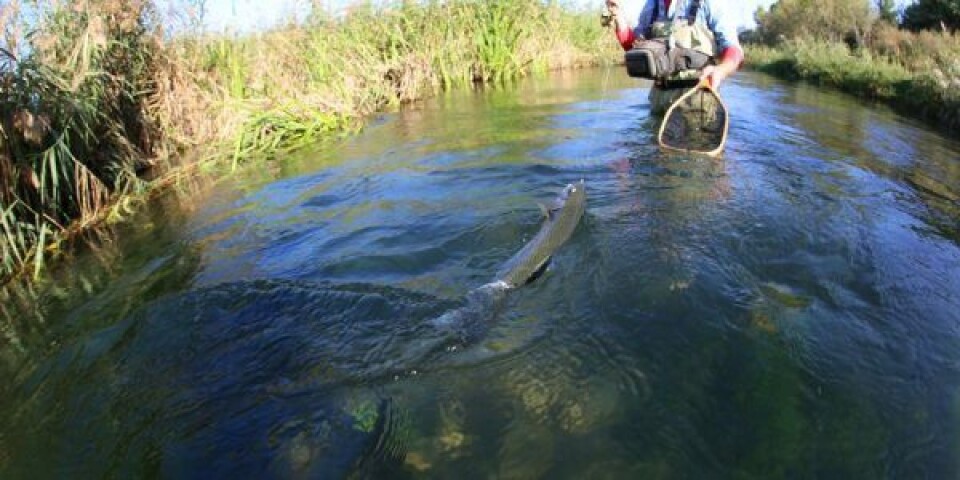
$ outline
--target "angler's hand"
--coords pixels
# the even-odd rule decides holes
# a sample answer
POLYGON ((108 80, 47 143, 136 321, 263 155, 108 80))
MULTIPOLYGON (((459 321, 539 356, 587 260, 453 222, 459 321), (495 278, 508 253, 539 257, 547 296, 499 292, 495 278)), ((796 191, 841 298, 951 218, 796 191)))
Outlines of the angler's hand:
POLYGON ((706 80, 710 86, 714 88, 714 89, 719 88, 720 84, 732 73, 723 62, 719 65, 710 65, 704 68, 699 79, 702 81, 706 80))
POLYGON ((620 6, 619 4, 619 0, 606 0, 606 7, 609 12, 615 17, 619 15, 619 10, 620 6))
POLYGON ((604 27, 613 26, 615 30, 620 30, 622 25, 620 14, 620 0, 605 0, 605 9, 602 15, 602 26, 604 27))

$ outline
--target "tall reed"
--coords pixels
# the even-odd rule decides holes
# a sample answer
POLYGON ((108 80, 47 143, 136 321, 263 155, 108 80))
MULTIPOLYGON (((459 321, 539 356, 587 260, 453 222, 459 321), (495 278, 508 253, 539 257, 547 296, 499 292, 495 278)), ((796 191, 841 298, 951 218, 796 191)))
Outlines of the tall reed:
POLYGON ((75 221, 82 223, 96 216, 114 197, 134 185, 136 173, 152 157, 154 144, 161 138, 150 117, 145 100, 155 81, 154 58, 160 47, 150 32, 151 5, 145 2, 89 1, 77 4, 55 1, 34 3, 38 20, 32 32, 24 38, 11 38, 9 28, 5 28, 6 44, 0 69, 0 226, 2 233, 0 274, 11 272, 29 262, 37 274, 43 263, 42 248, 75 221))

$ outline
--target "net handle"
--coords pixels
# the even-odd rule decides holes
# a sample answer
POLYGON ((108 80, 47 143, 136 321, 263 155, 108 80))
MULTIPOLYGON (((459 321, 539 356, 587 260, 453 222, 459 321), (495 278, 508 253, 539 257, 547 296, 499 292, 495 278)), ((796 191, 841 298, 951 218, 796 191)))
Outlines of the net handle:
POLYGON ((668 151, 682 152, 687 153, 700 153, 715 158, 723 151, 727 138, 729 126, 729 114, 726 106, 717 91, 712 87, 707 79, 702 79, 699 83, 673 102, 664 115, 658 134, 658 143, 661 148, 668 151), (701 89, 706 89, 715 96, 723 109, 724 115, 728 118, 724 122, 723 131, 720 143, 714 150, 708 151, 698 151, 673 147, 665 144, 663 140, 664 131, 667 123, 666 120, 681 103, 701 89))

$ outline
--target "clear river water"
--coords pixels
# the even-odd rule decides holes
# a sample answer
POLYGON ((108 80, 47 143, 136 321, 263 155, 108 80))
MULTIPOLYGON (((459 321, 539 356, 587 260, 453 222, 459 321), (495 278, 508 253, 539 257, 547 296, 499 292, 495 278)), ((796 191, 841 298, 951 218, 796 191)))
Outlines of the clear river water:
POLYGON ((35 302, 6 297, 0 343, 0 478, 919 478, 946 479, 960 476, 960 142, 905 117, 849 96, 744 72, 721 87, 732 117, 727 149, 720 160, 660 153, 643 85, 616 69, 561 73, 524 81, 508 89, 450 93, 380 117, 357 136, 245 168, 188 203, 160 200, 104 247, 83 252, 35 289, 35 302), (502 309, 491 313, 486 331, 465 348, 420 360, 407 354, 423 341, 427 321, 463 304, 466 293, 492 280, 499 266, 537 232, 542 218, 536 202, 549 202, 567 183, 585 179, 588 201, 582 222, 540 279, 511 293, 502 309))

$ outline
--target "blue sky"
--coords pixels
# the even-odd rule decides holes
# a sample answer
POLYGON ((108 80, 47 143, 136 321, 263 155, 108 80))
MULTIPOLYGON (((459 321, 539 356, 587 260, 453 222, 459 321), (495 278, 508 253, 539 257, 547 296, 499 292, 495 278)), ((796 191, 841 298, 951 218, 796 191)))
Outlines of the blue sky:
MULTIPOLYGON (((274 25, 293 16, 302 16, 309 12, 313 0, 206 0, 207 15, 204 22, 209 30, 220 31, 227 29, 238 31, 247 31, 274 25)), ((738 22, 742 25, 752 25, 752 14, 759 5, 770 5, 774 0, 731 0, 738 10, 738 22)), ((353 0, 318 0, 325 8, 335 10, 341 9, 353 0)), ((575 0, 584 5, 595 5, 599 14, 604 3, 602 0, 575 0)), ((643 0, 632 0, 636 4, 641 4, 643 0)), ((626 6, 631 0, 622 0, 626 6)), ((168 0, 178 4, 176 0, 168 0)))

